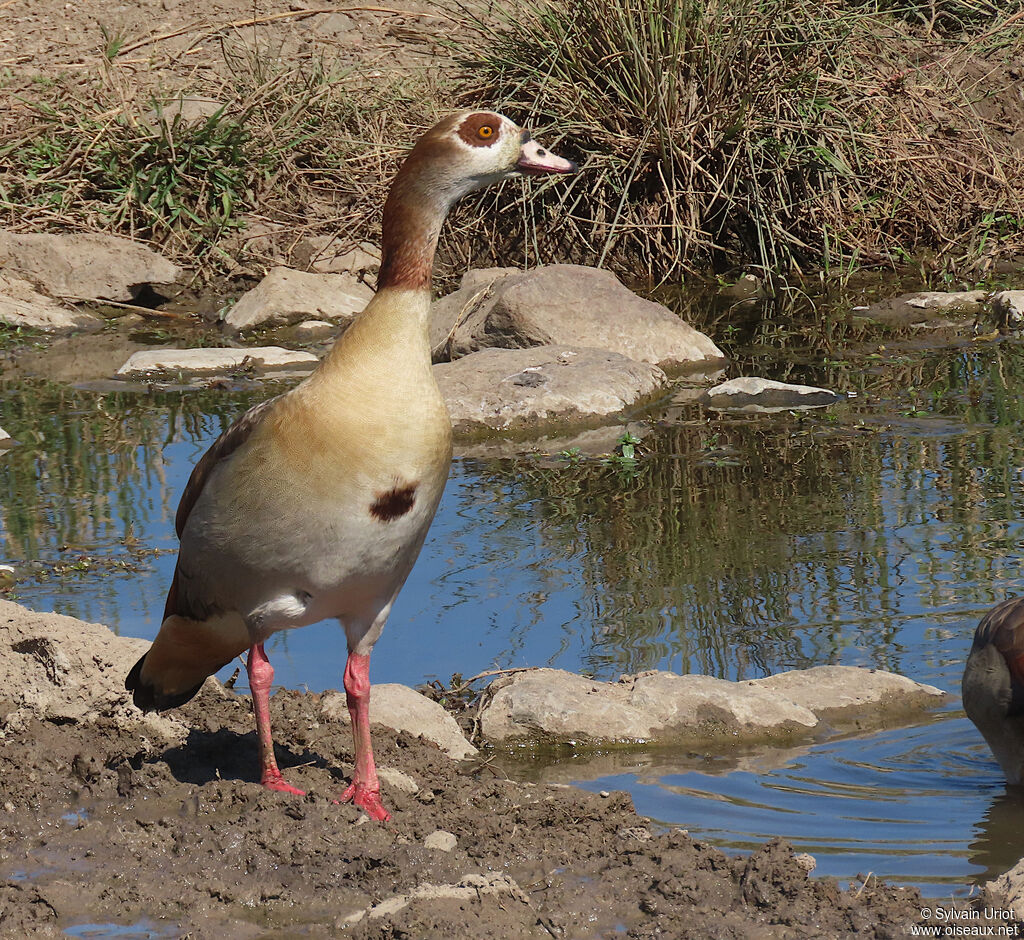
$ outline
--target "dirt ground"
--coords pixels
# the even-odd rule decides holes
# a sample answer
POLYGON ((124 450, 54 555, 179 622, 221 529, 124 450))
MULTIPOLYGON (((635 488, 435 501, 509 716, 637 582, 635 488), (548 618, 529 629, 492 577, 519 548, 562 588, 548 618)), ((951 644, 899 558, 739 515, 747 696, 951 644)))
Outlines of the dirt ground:
POLYGON ((2 603, 0 620, 0 937, 61 937, 68 928, 107 925, 83 936, 440 938, 773 937, 902 937, 922 916, 918 892, 876 883, 841 892, 833 881, 808 877, 807 864, 777 840, 747 858, 731 858, 677 830, 665 831, 636 814, 626 793, 594 794, 563 785, 537 785, 511 780, 482 757, 459 764, 422 739, 375 725, 375 743, 391 822, 373 823, 352 806, 333 803, 353 770, 350 728, 320 708, 321 695, 282 691, 271 699, 279 760, 290 782, 309 791, 302 798, 264 791, 257 782, 255 737, 249 699, 209 682, 197 699, 166 717, 142 718, 118 686, 144 641, 119 638, 99 627, 2 603))
MULTIPOLYGON (((280 690, 271 700, 279 762, 291 783, 308 791, 304 798, 267 791, 258 784, 255 735, 249 699, 210 681, 194 701, 163 716, 142 716, 127 699, 122 679, 147 642, 115 636, 106 628, 0 601, 0 938, 53 937, 187 937, 519 938, 902 937, 924 916, 917 890, 880 885, 874 878, 843 892, 833 880, 809 877, 810 859, 773 840, 747 858, 730 858, 679 829, 667 830, 638 815, 624 792, 593 794, 562 784, 532 784, 508 778, 486 755, 459 763, 422 738, 376 725, 373 734, 390 822, 374 823, 351 805, 334 803, 353 770, 350 728, 319 695, 280 690)), ((942 904, 972 916, 963 903, 942 904)), ((979 896, 976 910, 995 902, 979 896)))

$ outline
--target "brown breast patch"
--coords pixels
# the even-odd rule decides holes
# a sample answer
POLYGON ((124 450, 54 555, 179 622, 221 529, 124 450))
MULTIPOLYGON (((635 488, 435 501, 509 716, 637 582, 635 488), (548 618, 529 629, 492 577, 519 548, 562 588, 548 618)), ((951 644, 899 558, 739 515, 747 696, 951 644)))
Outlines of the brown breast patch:
POLYGON ((382 522, 390 522, 407 513, 412 509, 418 484, 414 483, 395 487, 389 490, 377 494, 374 502, 370 508, 370 513, 373 517, 382 522))

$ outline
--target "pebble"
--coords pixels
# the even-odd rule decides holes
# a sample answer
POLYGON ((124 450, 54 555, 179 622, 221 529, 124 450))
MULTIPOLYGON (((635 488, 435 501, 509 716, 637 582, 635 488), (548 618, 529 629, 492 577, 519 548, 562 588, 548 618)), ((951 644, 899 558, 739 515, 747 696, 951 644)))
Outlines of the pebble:
POLYGON ((429 849, 433 849, 446 852, 453 850, 457 844, 457 838, 453 833, 438 829, 426 836, 424 840, 424 846, 429 849))

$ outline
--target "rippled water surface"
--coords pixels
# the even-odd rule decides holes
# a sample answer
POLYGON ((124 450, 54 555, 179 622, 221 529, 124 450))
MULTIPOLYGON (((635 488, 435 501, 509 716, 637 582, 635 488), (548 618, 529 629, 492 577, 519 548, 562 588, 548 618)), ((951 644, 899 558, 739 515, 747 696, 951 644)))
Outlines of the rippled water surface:
MULTIPOLYGON (((958 694, 963 660, 979 616, 999 599, 1024 590, 1020 548, 1024 542, 1024 344, 1005 341, 892 351, 862 344, 840 354, 815 349, 803 366, 760 351, 756 343, 733 351, 752 371, 857 393, 845 404, 806 416, 717 417, 681 401, 655 410, 644 457, 630 473, 591 459, 458 459, 431 534, 373 656, 372 679, 413 684, 507 666, 551 665, 608 678, 649 667, 746 679, 793 667, 838 663, 891 669, 958 694)), ((744 850, 780 834, 818 858, 818 872, 853 880, 858 872, 921 885, 928 894, 959 893, 1024 856, 1024 800, 1007 793, 987 748, 955 703, 917 726, 765 754, 697 755, 656 750, 603 756, 589 765, 525 766, 522 772, 571 779, 601 774, 586 787, 630 789, 640 812, 731 849, 744 850)), ((173 512, 193 462, 234 415, 268 392, 96 393, 38 382, 0 385, 0 423, 22 443, 0 459, 0 560, 18 564, 22 577, 14 592, 21 603, 106 623, 124 635, 154 636, 174 562, 173 512)), ((346 646, 339 626, 328 623, 277 636, 267 646, 282 686, 340 688, 346 646)))

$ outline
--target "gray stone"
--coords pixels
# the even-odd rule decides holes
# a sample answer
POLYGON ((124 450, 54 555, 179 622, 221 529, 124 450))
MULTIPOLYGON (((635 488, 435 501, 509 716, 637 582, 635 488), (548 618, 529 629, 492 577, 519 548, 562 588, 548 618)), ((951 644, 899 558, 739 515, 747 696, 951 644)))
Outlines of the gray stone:
MULTIPOLYGON (((357 924, 366 919, 371 921, 394 915, 411 905, 419 905, 427 910, 420 919, 438 923, 438 915, 429 913, 430 905, 435 904, 442 910, 453 902, 464 905, 480 905, 483 898, 496 897, 517 902, 529 913, 530 922, 535 926, 537 915, 527 896, 513 879, 504 873, 467 874, 456 884, 439 885, 430 883, 421 884, 404 894, 394 895, 375 905, 347 916, 339 923, 344 926, 357 924)), ((501 904, 503 922, 508 922, 510 917, 507 905, 501 904)))
POLYGON ((937 328, 955 326, 949 318, 961 319, 976 316, 983 311, 986 296, 984 291, 977 290, 964 292, 915 292, 884 300, 874 304, 852 309, 855 314, 882 324, 898 328, 913 327, 937 328))
MULTIPOLYGON (((454 718, 437 703, 404 685, 392 683, 374 684, 371 689, 371 721, 399 731, 405 731, 433 742, 455 760, 460 760, 473 756, 478 751, 466 739, 454 718)), ((328 692, 321 699, 321 712, 326 719, 348 722, 349 716, 345 696, 337 692, 328 692)))
POLYGON ((229 330, 236 331, 262 326, 286 324, 306 319, 350 320, 363 310, 374 293, 370 288, 348 275, 303 272, 277 266, 269 272, 257 286, 245 294, 225 315, 224 324, 229 330))
POLYGON ((496 681, 481 715, 482 736, 492 742, 569 742, 581 745, 640 742, 707 743, 804 738, 820 729, 822 722, 855 726, 891 724, 893 719, 940 704, 947 697, 939 690, 890 673, 857 668, 825 666, 752 681, 732 682, 707 676, 681 676, 666 672, 649 672, 607 683, 552 669, 529 670, 496 681))
POLYGON ((424 838, 424 844, 425 848, 448 852, 452 851, 457 845, 457 837, 450 832, 443 830, 435 830, 424 838))
POLYGON ((524 740, 569 741, 594 744, 643 742, 657 740, 707 740, 724 736, 765 737, 813 728, 819 723, 813 713, 772 693, 746 688, 709 676, 678 676, 664 672, 646 673, 614 683, 599 682, 560 670, 540 669, 516 674, 492 684, 493 695, 481 714, 481 731, 486 739, 497 742, 524 740))
POLYGON ((998 292, 992 296, 992 308, 999 324, 1010 328, 1018 329, 1024 326, 1024 290, 1008 290, 998 292))
POLYGON ((749 412, 771 412, 824 407, 842 399, 837 393, 823 388, 778 382, 756 377, 740 377, 726 382, 709 389, 700 396, 700 402, 710 409, 749 412))
POLYGON ((121 377, 160 373, 177 372, 211 374, 221 373, 251 366, 262 371, 296 367, 311 369, 318 363, 317 357, 310 353, 271 346, 241 348, 149 349, 136 352, 117 370, 116 375, 121 377))
POLYGON ((745 274, 734 283, 723 287, 719 292, 721 297, 738 305, 753 303, 764 296, 764 289, 761 280, 752 274, 745 274))
POLYGON ((936 706, 948 698, 948 694, 933 686, 918 683, 904 676, 882 670, 836 665, 824 665, 801 670, 794 670, 746 682, 751 686, 777 693, 815 713, 820 719, 833 722, 864 713, 877 717, 886 710, 905 711, 920 710, 936 706))
POLYGON ((132 302, 144 287, 151 285, 167 285, 175 283, 181 275, 181 269, 146 246, 128 239, 109 235, 79 234, 19 234, 0 231, 0 267, 8 273, 28 280, 51 296, 73 300, 106 300, 118 302, 132 302))
POLYGON ((628 289, 609 271, 577 265, 553 265, 524 272, 509 268, 471 271, 463 279, 461 289, 437 302, 431 312, 430 337, 435 360, 455 359, 485 348, 526 348, 560 344, 608 350, 634 360, 674 368, 724 359, 724 354, 712 341, 660 304, 642 298, 628 289))
POLYGON ((306 320, 294 326, 292 330, 292 336, 297 340, 309 342, 325 339, 338 334, 338 325, 318 320, 306 320))
POLYGON ((309 254, 308 264, 316 271, 322 273, 348 274, 359 279, 374 279, 379 271, 380 263, 380 249, 371 243, 366 242, 339 250, 341 243, 334 236, 322 236, 305 240, 305 249, 309 254))
POLYGON ((64 333, 79 330, 99 330, 103 324, 102 319, 66 306, 35 290, 29 282, 24 279, 0 273, 0 322, 9 326, 35 329, 50 333, 64 333))
POLYGON ((390 787, 407 793, 414 794, 420 789, 418 783, 409 775, 392 767, 377 766, 378 777, 390 787))
POLYGON ((486 430, 534 429, 573 423, 597 423, 649 399, 668 384, 666 376, 657 366, 633 361, 618 354, 595 349, 545 346, 527 349, 485 349, 450 363, 435 364, 434 373, 446 401, 456 433, 486 430))
POLYGON ((524 438, 518 435, 481 438, 463 438, 455 442, 455 454, 460 457, 493 458, 514 456, 528 453, 540 457, 546 466, 565 466, 567 461, 575 459, 589 459, 607 456, 614 453, 623 434, 628 432, 641 440, 649 431, 649 427, 639 422, 631 422, 625 425, 618 423, 595 428, 557 430, 550 434, 539 433, 524 438))

